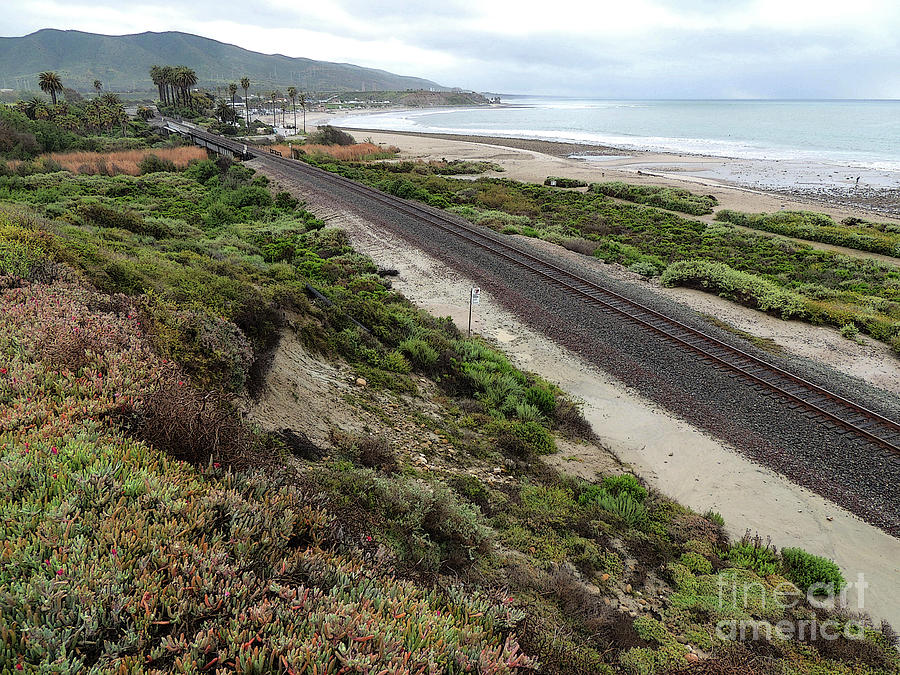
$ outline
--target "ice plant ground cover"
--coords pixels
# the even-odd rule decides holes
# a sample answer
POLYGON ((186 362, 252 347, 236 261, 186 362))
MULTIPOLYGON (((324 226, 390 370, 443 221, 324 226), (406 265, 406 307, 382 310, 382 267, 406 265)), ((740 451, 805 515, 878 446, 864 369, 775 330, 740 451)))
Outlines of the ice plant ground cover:
POLYGON ((0 669, 73 671, 82 668, 176 671, 218 667, 245 672, 345 672, 349 669, 377 672, 512 672, 528 663, 509 634, 510 612, 478 595, 432 591, 378 572, 350 556, 327 551, 331 516, 307 494, 270 476, 230 473, 214 466, 198 467, 173 459, 111 427, 104 418, 137 406, 164 372, 178 368, 155 356, 137 329, 134 313, 110 308, 110 298, 71 282, 6 287, 0 297, 0 402, 0 540, 0 669))

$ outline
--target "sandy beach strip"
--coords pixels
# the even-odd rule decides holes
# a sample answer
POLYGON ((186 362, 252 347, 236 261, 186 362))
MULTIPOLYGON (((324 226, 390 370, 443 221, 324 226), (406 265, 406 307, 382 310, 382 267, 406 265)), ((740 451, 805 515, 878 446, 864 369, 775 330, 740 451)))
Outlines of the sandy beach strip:
MULTIPOLYGON (((404 158, 439 159, 486 159, 500 163, 507 171, 495 176, 540 183, 549 175, 562 175, 591 182, 618 180, 634 184, 683 188, 716 196, 722 208, 750 212, 771 212, 781 210, 811 210, 828 214, 838 220, 851 216, 900 223, 900 179, 889 172, 871 172, 869 179, 856 186, 857 169, 802 161, 752 160, 700 155, 632 150, 603 145, 593 145, 535 139, 343 127, 359 140, 367 138, 402 148, 404 158)), ((328 113, 310 113, 307 127, 328 124, 340 127, 343 119, 365 115, 366 109, 328 113)))

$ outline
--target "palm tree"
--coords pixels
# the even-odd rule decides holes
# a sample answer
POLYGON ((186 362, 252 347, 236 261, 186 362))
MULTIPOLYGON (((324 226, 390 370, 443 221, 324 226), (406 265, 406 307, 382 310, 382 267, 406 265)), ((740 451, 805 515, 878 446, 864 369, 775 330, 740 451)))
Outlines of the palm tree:
POLYGON ((298 91, 295 87, 292 86, 287 89, 287 96, 291 99, 294 118, 294 133, 296 133, 297 120, 296 111, 296 106, 295 102, 298 91))
POLYGON ((189 93, 191 88, 197 84, 198 80, 196 73, 193 69, 183 65, 175 67, 175 85, 181 90, 183 102, 193 108, 193 100, 189 93))
POLYGON ((306 105, 307 101, 304 93, 299 93, 299 103, 302 109, 303 113, 303 133, 306 134, 306 105))
POLYGON ((93 80, 93 87, 99 95, 101 91, 103 86, 102 82, 98 79, 93 80))
POLYGON ((62 91, 63 90, 63 86, 59 77, 54 71, 46 71, 39 74, 38 76, 40 89, 51 96, 53 106, 57 105, 57 92, 62 91))
POLYGON ((99 97, 99 101, 101 105, 113 107, 117 107, 122 105, 121 100, 118 95, 110 92, 108 92, 99 97))
POLYGON ((166 105, 167 103, 164 88, 165 84, 164 71, 162 66, 154 65, 150 68, 149 73, 154 85, 157 86, 161 105, 166 105))
POLYGON ((218 103, 214 111, 216 116, 220 119, 223 124, 228 121, 232 121, 236 118, 235 112, 233 107, 230 108, 225 100, 221 99, 218 103))
POLYGON ((228 86, 228 91, 231 97, 231 104, 232 110, 235 114, 231 116, 233 121, 236 119, 235 97, 238 87, 236 83, 230 83, 228 86))
POLYGON ((246 120, 248 129, 250 125, 249 114, 249 106, 248 93, 251 83, 249 77, 242 77, 240 81, 240 85, 244 92, 244 100, 246 120))
POLYGON ((171 66, 166 65, 161 68, 161 77, 163 82, 165 103, 167 105, 177 105, 175 85, 175 69, 171 66))
POLYGON ((276 98, 280 96, 280 92, 276 90, 271 92, 271 96, 273 104, 273 128, 277 126, 277 113, 276 98))

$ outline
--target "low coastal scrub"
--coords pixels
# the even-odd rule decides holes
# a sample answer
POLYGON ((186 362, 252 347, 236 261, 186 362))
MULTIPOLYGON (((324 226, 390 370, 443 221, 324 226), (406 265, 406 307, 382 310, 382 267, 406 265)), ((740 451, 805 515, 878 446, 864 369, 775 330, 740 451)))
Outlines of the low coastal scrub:
POLYGON ((888 344, 900 353, 900 267, 878 261, 848 256, 738 228, 725 222, 706 223, 653 207, 623 204, 593 190, 584 193, 494 178, 481 178, 465 181, 439 176, 387 172, 377 164, 322 162, 310 159, 313 163, 392 194, 444 208, 503 233, 532 236, 627 267, 644 276, 662 275, 670 265, 679 264, 666 277, 668 283, 684 281, 780 315, 841 328, 851 322, 861 331, 888 344))
POLYGON ((134 315, 114 311, 111 298, 66 281, 23 283, 0 294, 0 350, 5 356, 0 374, 0 458, 0 513, 6 542, 0 578, 0 660, 10 672, 39 670, 112 672, 116 670, 266 672, 346 672, 347 662, 378 671, 415 672, 430 668, 462 673, 477 666, 482 672, 515 673, 532 665, 509 633, 518 613, 479 594, 424 586, 366 564, 358 554, 334 551, 333 515, 287 476, 225 472, 214 457, 204 466, 191 466, 129 436, 107 421, 129 414, 155 388, 158 374, 175 368, 154 354, 142 337, 134 315), (58 361, 59 352, 81 356, 58 361))
POLYGON ((684 189, 658 186, 643 186, 628 184, 620 182, 591 183, 590 190, 607 196, 693 215, 704 215, 713 213, 714 207, 718 205, 717 197, 710 195, 699 195, 684 189))
POLYGON ((416 160, 404 160, 397 162, 386 162, 379 165, 383 170, 393 173, 413 173, 421 175, 470 175, 486 173, 490 171, 502 173, 503 169, 499 164, 487 161, 451 160, 432 160, 428 161, 416 160))
POLYGON ((831 244, 900 258, 900 224, 876 223, 855 218, 846 218, 839 225, 829 215, 803 211, 783 211, 771 214, 763 213, 751 214, 729 210, 721 210, 716 213, 715 220, 792 237, 831 244))
POLYGON ((806 316, 806 306, 802 297, 758 276, 737 271, 724 264, 700 260, 690 260, 673 263, 666 268, 660 279, 663 284, 669 286, 688 286, 710 290, 723 297, 760 310, 778 315, 786 319, 806 316))
POLYGON ((551 186, 563 188, 578 188, 588 186, 587 182, 577 179, 552 176, 548 176, 543 183, 546 186, 551 186))
MULTIPOLYGON (((588 481, 562 475, 539 460, 567 435, 580 443, 592 437, 576 403, 481 340, 464 338, 449 320, 426 315, 393 290, 371 260, 350 248, 348 240, 246 168, 202 160, 181 172, 109 177, 62 173, 4 179, 0 234, 0 525, 6 533, 0 570, 0 661, 8 670, 378 673, 596 674, 676 671, 690 667, 691 644, 712 672, 744 671, 762 658, 775 669, 870 674, 898 669, 887 631, 860 628, 860 640, 805 644, 792 640, 729 642, 715 632, 718 621, 845 620, 802 601, 786 609, 773 601, 783 578, 739 567, 720 525, 681 506, 626 473, 588 481), (346 434, 332 428, 331 447, 317 448, 297 429, 269 433, 245 422, 235 408, 265 375, 265 356, 281 334, 369 382, 352 389, 334 387, 359 414, 363 429, 346 434), (382 419, 383 435, 367 427, 382 419)), ((775 563, 797 585, 826 579, 835 569, 811 555, 783 551, 775 563)), ((298 392, 297 409, 323 404, 298 392)))

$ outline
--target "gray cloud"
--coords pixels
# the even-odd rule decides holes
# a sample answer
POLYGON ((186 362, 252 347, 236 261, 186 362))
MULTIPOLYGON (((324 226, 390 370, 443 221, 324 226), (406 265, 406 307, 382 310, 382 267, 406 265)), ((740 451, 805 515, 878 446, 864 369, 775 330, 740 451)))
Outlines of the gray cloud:
POLYGON ((631 2, 577 2, 558 5, 558 11, 525 3, 503 5, 504 0, 446 0, 436 3, 401 0, 338 0, 310 5, 289 0, 194 0, 188 4, 163 0, 137 0, 126 8, 111 0, 40 0, 7 17, 7 31, 17 35, 69 21, 78 29, 112 33, 146 29, 192 32, 264 52, 348 62, 422 76, 445 84, 510 93, 543 93, 616 97, 900 97, 900 76, 895 73, 900 62, 900 4, 887 0, 856 0, 852 3, 829 0, 737 0, 635 0, 631 2))

